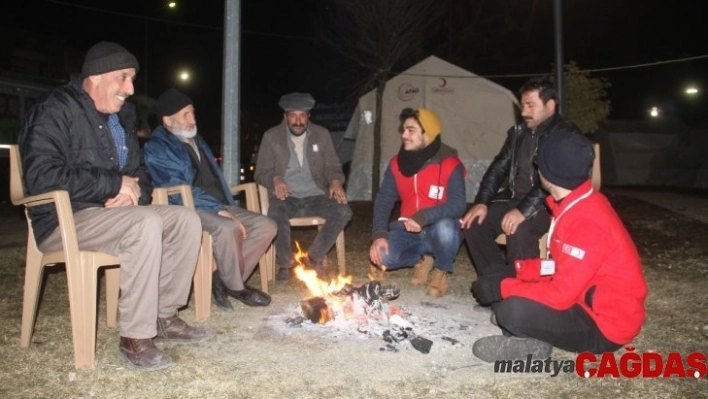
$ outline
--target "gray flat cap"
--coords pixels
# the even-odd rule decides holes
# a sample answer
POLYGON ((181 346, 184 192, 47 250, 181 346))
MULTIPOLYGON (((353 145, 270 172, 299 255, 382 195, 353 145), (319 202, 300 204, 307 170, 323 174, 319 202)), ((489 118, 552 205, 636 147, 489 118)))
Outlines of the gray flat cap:
POLYGON ((282 96, 279 102, 279 105, 285 112, 299 110, 309 111, 314 107, 315 101, 313 97, 308 93, 303 93, 296 92, 288 94, 282 96))

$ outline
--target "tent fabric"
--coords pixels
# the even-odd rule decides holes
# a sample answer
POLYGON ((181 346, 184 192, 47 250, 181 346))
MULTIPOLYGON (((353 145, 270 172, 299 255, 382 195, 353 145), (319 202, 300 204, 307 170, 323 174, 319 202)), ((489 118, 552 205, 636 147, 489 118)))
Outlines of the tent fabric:
POLYGON ((704 129, 690 129, 680 122, 674 121, 641 121, 609 120, 602 123, 599 130, 595 134, 595 138, 602 148, 601 164, 603 180, 603 184, 625 186, 660 186, 704 189, 708 188, 708 139, 704 129))
MULTIPOLYGON (((398 114, 405 108, 426 108, 435 111, 441 118, 443 124, 441 137, 444 143, 456 149, 467 170, 466 195, 468 203, 473 200, 483 175, 494 157, 502 147, 508 129, 516 123, 516 99, 510 91, 499 85, 434 56, 430 56, 416 65, 387 81, 382 104, 381 176, 392 156, 398 152, 400 143, 398 114)), ((356 139, 347 189, 349 201, 371 200, 372 164, 374 144, 373 135, 376 107, 376 91, 372 90, 360 98, 356 109, 345 133, 345 138, 356 139)))

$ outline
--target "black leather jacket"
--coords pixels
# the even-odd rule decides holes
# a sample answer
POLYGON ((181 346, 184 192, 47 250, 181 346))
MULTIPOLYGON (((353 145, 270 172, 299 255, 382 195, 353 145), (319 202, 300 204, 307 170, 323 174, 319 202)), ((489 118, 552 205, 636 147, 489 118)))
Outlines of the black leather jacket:
MULTIPOLYGON (((532 133, 524 123, 511 127, 507 133, 508 136, 500 152, 494 159, 485 173, 473 204, 488 204, 495 201, 508 201, 515 197, 513 176, 517 174, 518 157, 523 135, 532 133)), ((528 219, 534 216, 544 205, 544 200, 547 195, 540 187, 537 170, 534 162, 532 179, 534 183, 532 188, 520 201, 516 208, 528 219)), ((577 127, 573 124, 564 120, 560 115, 555 115, 540 124, 537 130, 539 146, 551 136, 560 132, 567 132, 571 131, 579 133, 577 127)))
MULTIPOLYGON (((151 181, 142 157, 136 133, 136 117, 134 107, 131 103, 124 104, 118 115, 126 132, 126 144, 128 148, 128 159, 122 171, 118 171, 117 154, 112 136, 106 121, 97 111, 93 101, 82 87, 82 78, 73 75, 71 83, 54 90, 31 108, 24 118, 19 137, 20 152, 23 164, 25 188, 29 195, 38 194, 54 190, 67 190, 71 199, 73 211, 94 207, 103 207, 105 202, 119 193, 122 175, 138 177, 141 190, 140 205, 149 204, 152 190, 151 181)), ((53 203, 30 208, 30 216, 38 244, 59 226, 53 203)))

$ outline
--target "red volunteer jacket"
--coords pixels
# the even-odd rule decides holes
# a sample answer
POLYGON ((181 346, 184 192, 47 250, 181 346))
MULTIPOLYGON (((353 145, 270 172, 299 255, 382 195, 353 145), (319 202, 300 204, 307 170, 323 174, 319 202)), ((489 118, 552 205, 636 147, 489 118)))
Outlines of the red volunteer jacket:
POLYGON ((395 179, 398 192, 401 199, 401 209, 400 213, 401 217, 409 218, 417 212, 417 211, 438 205, 447 201, 447 183, 452 173, 461 162, 458 157, 448 157, 444 158, 438 162, 432 162, 424 167, 416 174, 410 177, 404 177, 399 168, 396 154, 391 161, 391 169, 395 179))
POLYGON ((546 200, 556 221, 550 235, 550 253, 556 264, 555 274, 532 281, 526 281, 518 273, 516 278, 506 278, 501 283, 502 297, 518 296, 536 301, 558 310, 564 310, 578 304, 593 318, 606 338, 615 343, 622 345, 630 342, 639 332, 645 316, 644 304, 647 290, 642 271, 640 258, 632 240, 623 224, 605 196, 593 190, 589 179, 557 204, 550 195, 546 200))

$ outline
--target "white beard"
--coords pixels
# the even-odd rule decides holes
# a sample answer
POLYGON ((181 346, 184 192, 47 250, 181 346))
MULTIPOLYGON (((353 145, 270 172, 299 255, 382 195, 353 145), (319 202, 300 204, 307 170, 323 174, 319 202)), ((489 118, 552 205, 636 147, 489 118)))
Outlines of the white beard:
POLYGON ((193 130, 186 130, 178 128, 173 128, 175 129, 171 132, 175 135, 180 138, 184 139, 188 139, 192 138, 196 135, 198 130, 196 124, 193 130))

